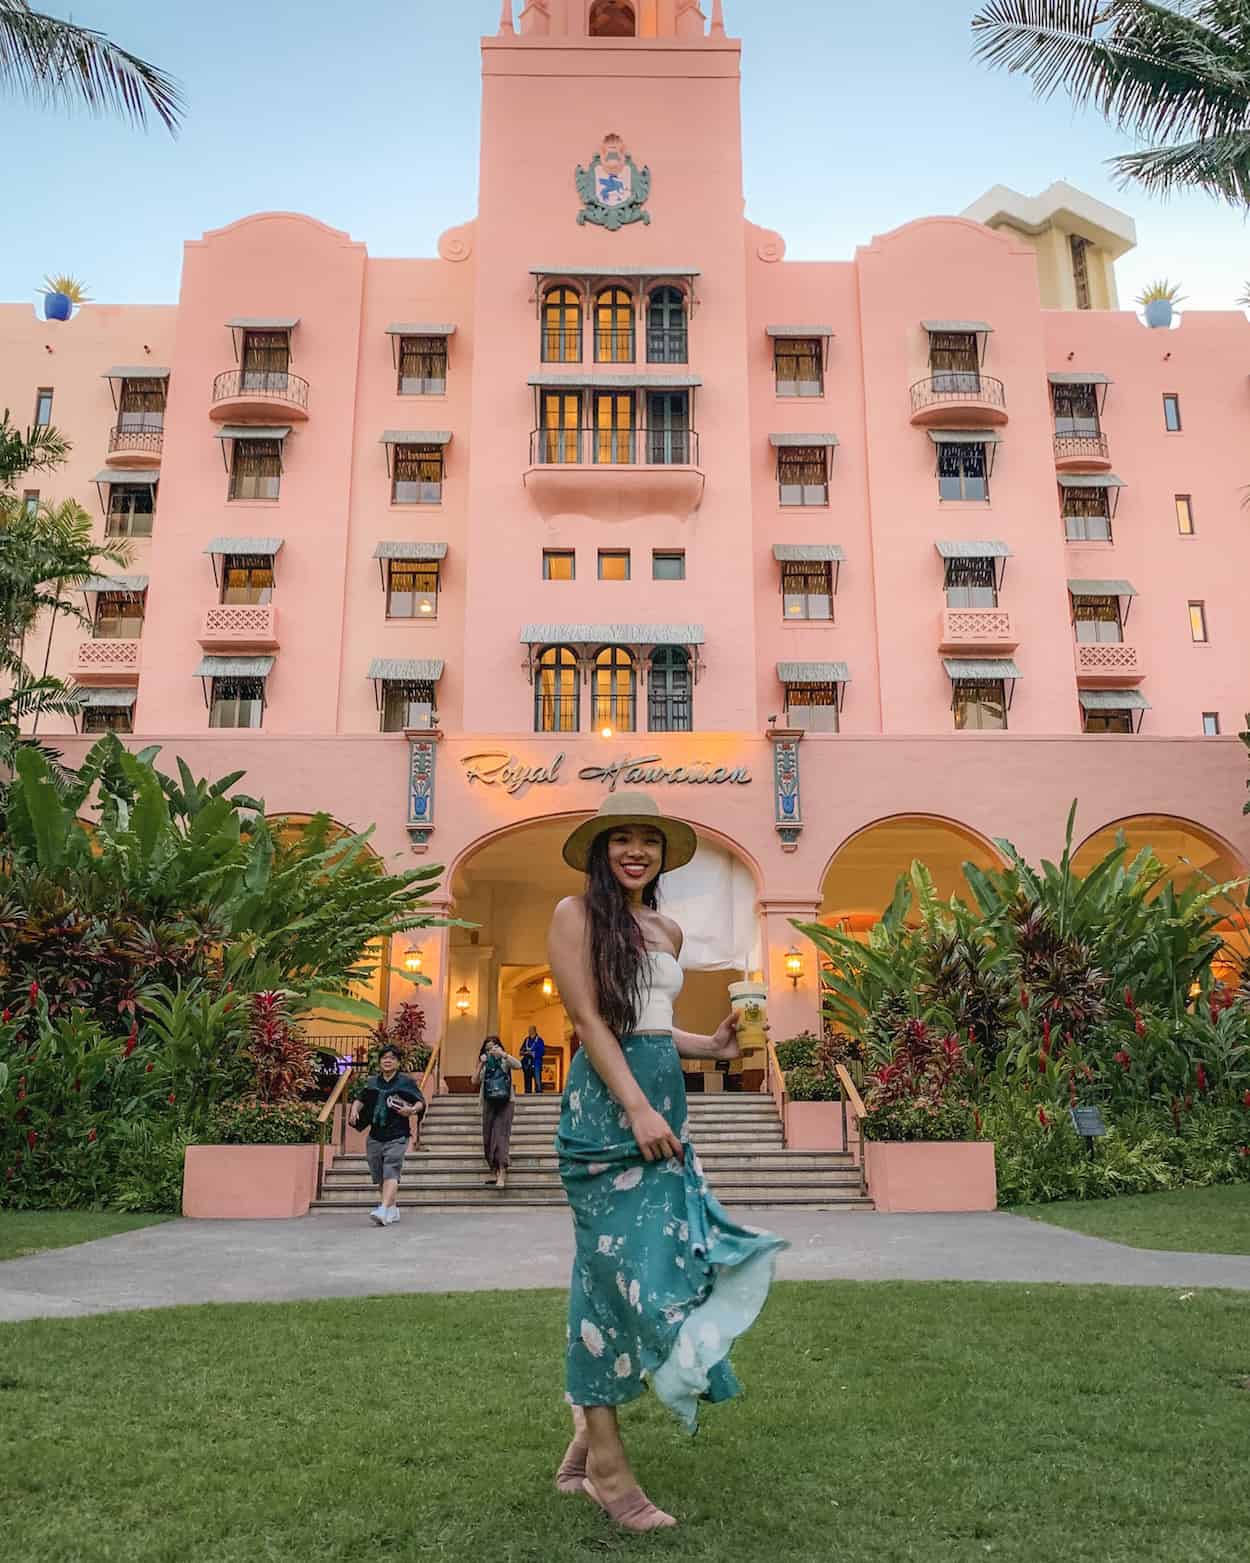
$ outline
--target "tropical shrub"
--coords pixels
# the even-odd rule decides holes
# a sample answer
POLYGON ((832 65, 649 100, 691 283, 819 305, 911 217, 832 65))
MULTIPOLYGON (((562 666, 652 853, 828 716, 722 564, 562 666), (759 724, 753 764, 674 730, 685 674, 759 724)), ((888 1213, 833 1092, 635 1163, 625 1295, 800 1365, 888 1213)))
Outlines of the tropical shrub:
POLYGON ((776 1044, 776 1053, 778 1064, 788 1077, 791 1071, 803 1068, 813 1068, 816 1064, 821 1039, 810 1032, 806 1032, 776 1044))
POLYGON ((299 1101, 314 1086, 315 1072, 311 1050, 301 1031, 292 1024, 286 995, 278 991, 253 994, 250 1001, 249 1034, 247 1056, 252 1072, 249 1096, 259 1104, 275 1106, 299 1101))
POLYGON ((274 1103, 250 1100, 221 1104, 213 1120, 211 1139, 213 1143, 238 1145, 271 1144, 279 1145, 313 1143, 319 1138, 318 1109, 315 1105, 288 1100, 274 1103))
POLYGON ((908 1021, 892 1059, 871 1077, 864 1099, 866 1115, 861 1121, 862 1137, 867 1140, 904 1141, 967 1140, 981 1137, 981 1121, 973 1102, 974 1074, 962 1047, 953 1037, 934 1034, 921 1020, 908 1021))
POLYGON ((786 1071, 786 1093, 790 1100, 798 1102, 835 1102, 841 1100, 841 1085, 835 1073, 812 1065, 801 1065, 786 1071))

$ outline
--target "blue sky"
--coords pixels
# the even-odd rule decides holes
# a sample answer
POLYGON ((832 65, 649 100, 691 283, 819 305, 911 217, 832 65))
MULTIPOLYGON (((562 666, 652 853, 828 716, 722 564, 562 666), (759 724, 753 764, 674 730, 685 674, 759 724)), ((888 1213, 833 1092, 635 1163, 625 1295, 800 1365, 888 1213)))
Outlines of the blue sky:
MULTIPOLYGON (((497 27, 499 0, 269 0, 217 0, 213 6, 146 0, 76 0, 72 15, 181 77, 190 104, 179 140, 81 116, 53 114, 12 99, 0 100, 0 143, 9 151, 10 215, 0 258, 0 300, 27 300, 51 269, 80 275, 101 302, 171 302, 176 299, 182 240, 259 209, 305 210, 363 241, 374 256, 432 255, 439 232, 472 216, 476 205, 480 35, 497 27)), ((724 0, 730 32, 744 38, 744 129, 747 214, 784 234, 792 259, 849 258, 857 244, 916 216, 958 211, 995 182, 1032 194, 1061 177, 1135 216, 1140 244, 1118 267, 1122 302, 1159 274, 1180 281, 1192 307, 1229 308, 1250 275, 1250 238, 1243 217, 1198 195, 1163 203, 1114 187, 1104 163, 1123 143, 1094 113, 1075 114, 1066 99, 1037 103, 1027 83, 972 63, 969 21, 978 0, 898 0, 889 8, 829 0, 724 0)), ((65 15, 68 0, 42 0, 42 8, 65 15)))

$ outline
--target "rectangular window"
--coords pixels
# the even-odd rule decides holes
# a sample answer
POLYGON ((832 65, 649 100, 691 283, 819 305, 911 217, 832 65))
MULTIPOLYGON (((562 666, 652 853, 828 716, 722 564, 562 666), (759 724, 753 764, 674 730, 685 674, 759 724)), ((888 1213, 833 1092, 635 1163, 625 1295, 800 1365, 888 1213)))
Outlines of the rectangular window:
POLYGON ((93 639, 136 639, 141 637, 144 617, 144 594, 140 592, 100 592, 97 596, 95 617, 93 623, 93 639))
POLYGON ((1183 536, 1192 536, 1195 532, 1193 513, 1192 500, 1190 495, 1175 495, 1175 507, 1178 533, 1183 536))
POLYGON ((37 427, 50 425, 51 421, 53 398, 54 393, 52 388, 39 388, 37 392, 33 422, 37 427))
POLYGON ((571 550, 543 550, 543 580, 571 581, 575 579, 575 552, 571 550))
POLYGON ((242 390, 263 391, 280 394, 287 392, 290 355, 290 331, 285 329, 244 331, 240 365, 240 384, 242 390))
POLYGON ((101 734, 110 732, 129 733, 133 731, 133 707, 118 707, 96 706, 81 711, 80 731, 84 734, 101 734))
POLYGON ((148 379, 127 379, 122 381, 118 402, 117 429, 132 432, 161 432, 163 427, 166 398, 166 387, 164 381, 148 379))
POLYGON ((823 341, 819 338, 777 338, 774 344, 774 363, 777 395, 788 397, 810 397, 823 395, 823 341))
POLYGON ((681 581, 686 579, 686 556, 683 550, 658 551, 652 553, 652 577, 656 580, 681 581))
POLYGON ((976 334, 971 332, 930 332, 929 337, 930 372, 932 379, 932 389, 936 392, 978 394, 981 388, 980 364, 976 334))
POLYGON ((1100 434, 1100 421, 1096 394, 1092 385, 1054 385, 1052 389, 1052 403, 1054 422, 1054 432, 1057 437, 1095 437, 1100 434))
POLYGON ((608 581, 628 581, 631 576, 631 558, 629 550, 600 550, 598 554, 598 579, 608 581))
POLYGON ((209 725, 214 728, 258 728, 262 726, 264 703, 264 679, 253 677, 216 677, 211 680, 211 699, 209 725))
POLYGON ((938 446, 937 468, 940 500, 988 501, 988 481, 986 447, 982 442, 971 443, 943 443, 938 446))
POLYGON ((381 730, 387 732, 403 731, 415 729, 431 729, 434 725, 434 687, 432 682, 415 680, 385 680, 383 687, 381 730))
POLYGON ((777 452, 777 473, 779 489, 779 503, 783 506, 828 506, 828 448, 819 446, 791 446, 779 448, 777 452))
POLYGON ((1220 732, 1220 723, 1219 712, 1202 712, 1202 731, 1204 736, 1218 736, 1220 732))
POLYGON ((109 506, 106 521, 106 535, 110 537, 151 537, 153 529, 156 486, 144 484, 109 484, 109 506))
POLYGON ((548 391, 543 391, 541 403, 541 434, 539 460, 545 463, 573 464, 582 462, 581 397, 577 391, 548 391))
POLYGON ((268 605, 272 600, 274 581, 273 557, 269 555, 240 555, 223 556, 221 602, 225 604, 250 605, 268 605))
POLYGON ((1192 641, 1197 644, 1208 642, 1208 631, 1206 619, 1204 601, 1190 601, 1188 605, 1189 621, 1192 641))
POLYGON ((391 560, 388 564, 386 614, 388 618, 433 619, 437 617, 439 581, 439 566, 437 562, 414 562, 391 560))
POLYGON ((1133 734, 1135 730, 1133 714, 1131 710, 1100 710, 1083 712, 1084 732, 1091 733, 1133 734))
POLYGON ((444 464, 442 446, 397 445, 392 448, 393 472, 391 498, 391 504, 439 504, 442 498, 444 464))
POLYGON ((826 732, 835 733, 839 731, 839 716, 836 686, 832 683, 786 684, 786 726, 813 732, 826 732))
POLYGON ((629 464, 635 462, 634 439, 634 392, 596 392, 593 396, 594 430, 592 459, 598 464, 629 464))
POLYGON ((692 460, 693 439, 690 428, 690 409, 689 392, 682 391, 652 392, 647 395, 647 461, 651 464, 689 464, 692 460))
POLYGON ((275 501, 279 498, 281 477, 281 445, 279 441, 268 439, 236 439, 234 443, 228 496, 231 501, 275 501))
POLYGON ((446 389, 448 349, 446 337, 404 336, 400 338, 397 391, 401 395, 443 395, 446 389))
POLYGON ((1168 393, 1163 396, 1163 403, 1165 422, 1165 427, 1168 432, 1178 432, 1182 430, 1179 396, 1173 393, 1168 393))
POLYGON ((1075 636, 1077 644, 1108 643, 1119 643, 1123 641, 1123 630, 1120 603, 1118 597, 1088 596, 1081 595, 1073 598, 1073 612, 1075 636))
POLYGON ((1008 727, 1004 680, 982 679, 957 679, 954 686, 954 725, 957 730, 1004 730, 1008 727))
POLYGON ((38 510, 40 491, 36 489, 23 491, 22 501, 25 514, 29 517, 35 516, 38 510))
POLYGON ((657 647, 652 654, 647 680, 648 730, 654 732, 687 732, 692 730, 692 681, 689 653, 682 646, 657 647))
POLYGON ((824 561, 784 561, 781 566, 781 585, 784 620, 832 620, 833 613, 832 564, 824 561))
POLYGON ((1073 234, 1069 236, 1076 305, 1079 310, 1090 310, 1091 302, 1087 258, 1088 241, 1081 236, 1073 234))
POLYGON ((947 559, 945 570, 945 594, 947 607, 951 609, 970 609, 993 608, 998 606, 997 580, 995 562, 993 558, 971 557, 947 559))
POLYGON ((1060 495, 1066 540, 1071 541, 1112 541, 1109 493, 1107 489, 1085 489, 1063 488, 1060 495))

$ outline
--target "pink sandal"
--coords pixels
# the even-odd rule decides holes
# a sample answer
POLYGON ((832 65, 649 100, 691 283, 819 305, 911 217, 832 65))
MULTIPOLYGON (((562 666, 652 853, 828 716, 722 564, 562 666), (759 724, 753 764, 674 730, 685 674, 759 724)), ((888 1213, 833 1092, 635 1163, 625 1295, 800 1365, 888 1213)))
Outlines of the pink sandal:
POLYGON ((676 1527, 677 1520, 654 1505, 638 1487, 634 1488, 616 1500, 605 1500, 598 1493, 590 1479, 586 1478, 583 1483, 583 1490, 588 1499, 601 1508, 620 1528, 633 1533, 646 1533, 657 1529, 676 1527))
POLYGON ((588 1445, 579 1443, 575 1440, 569 1447, 555 1477, 555 1485, 558 1492, 567 1495, 581 1494, 587 1474, 587 1462, 588 1445))

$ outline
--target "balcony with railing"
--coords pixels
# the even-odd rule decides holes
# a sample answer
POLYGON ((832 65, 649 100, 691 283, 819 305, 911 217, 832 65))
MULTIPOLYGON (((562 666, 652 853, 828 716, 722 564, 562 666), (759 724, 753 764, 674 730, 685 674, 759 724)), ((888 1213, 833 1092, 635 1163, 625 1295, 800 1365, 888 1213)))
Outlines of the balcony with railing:
POLYGON ((163 418, 149 418, 143 421, 132 421, 124 417, 110 430, 108 446, 107 465, 119 467, 139 467, 159 465, 163 448, 163 418))
POLYGON ((1095 430, 1082 432, 1056 432, 1054 436, 1054 453, 1056 469, 1061 472, 1100 472, 1109 470, 1111 463, 1108 440, 1105 433, 1095 430))
POLYGON ((944 370, 916 382, 910 387, 911 423, 917 426, 939 426, 947 422, 970 428, 1005 424, 1008 419, 1003 381, 973 370, 944 370))
POLYGON ((944 608, 941 613, 940 632, 940 648, 941 652, 998 653, 1011 651, 1017 647, 1018 639, 1010 613, 1000 608, 944 608))
POLYGON ((616 429, 584 426, 534 429, 524 479, 526 490, 545 520, 576 516, 626 520, 647 516, 685 520, 700 504, 704 485, 698 432, 677 428, 616 429))
POLYGON ((73 676, 79 684, 134 684, 139 680, 141 640, 137 638, 93 638, 80 641, 77 646, 71 670, 73 676))
POLYGON ((206 650, 230 651, 236 649, 276 650, 279 645, 276 610, 272 604, 233 604, 217 604, 205 613, 200 627, 199 644, 206 650))
POLYGON ((1121 641, 1102 641, 1098 642, 1078 642, 1075 646, 1075 664, 1078 685, 1089 687, 1107 686, 1114 687, 1140 682, 1145 675, 1139 651, 1135 645, 1121 641))
POLYGON ((295 420, 304 420, 308 418, 309 381, 286 370, 236 368, 219 374, 214 378, 210 414, 215 421, 229 422, 241 419, 270 419, 276 415, 295 420))

